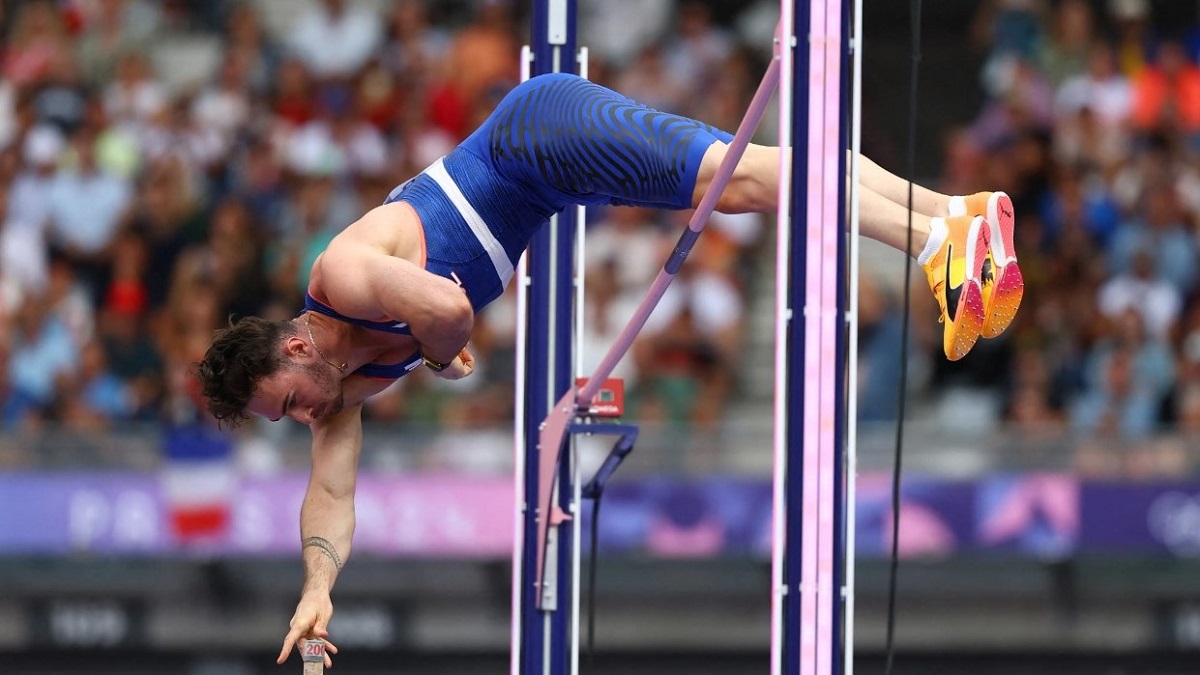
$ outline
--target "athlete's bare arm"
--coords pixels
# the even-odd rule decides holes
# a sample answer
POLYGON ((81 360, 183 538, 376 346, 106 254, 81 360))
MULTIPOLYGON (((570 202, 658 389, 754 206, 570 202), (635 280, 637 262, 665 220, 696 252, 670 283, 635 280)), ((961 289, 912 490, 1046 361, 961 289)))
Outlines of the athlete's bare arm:
POLYGON ((327 638, 328 623, 332 614, 331 591, 339 572, 339 563, 344 566, 350 555, 355 524, 354 496, 362 438, 361 402, 391 385, 390 381, 352 375, 342 382, 346 405, 339 413, 314 420, 310 427, 312 435, 312 469, 300 517, 301 540, 310 544, 302 548, 305 577, 300 599, 279 657, 283 661, 297 641, 306 638, 327 638))
POLYGON ((451 362, 468 342, 473 327, 474 311, 464 291, 454 281, 428 272, 403 255, 412 247, 409 241, 395 239, 403 223, 408 231, 416 232, 415 222, 404 222, 416 216, 406 204, 394 203, 375 208, 333 240, 315 265, 314 275, 319 275, 321 290, 336 311, 351 317, 372 320, 391 320, 407 322, 415 339, 420 343, 423 355, 438 362, 451 362))
MULTIPOLYGON (((300 526, 305 577, 300 599, 281 650, 279 663, 284 661, 297 641, 306 638, 328 638, 327 627, 333 611, 330 594, 341 568, 349 558, 355 524, 354 497, 359 457, 362 443, 361 397, 335 415, 315 420, 310 427, 313 435, 311 475, 301 511, 300 526)), ((377 391, 387 383, 379 383, 374 387, 377 391)))

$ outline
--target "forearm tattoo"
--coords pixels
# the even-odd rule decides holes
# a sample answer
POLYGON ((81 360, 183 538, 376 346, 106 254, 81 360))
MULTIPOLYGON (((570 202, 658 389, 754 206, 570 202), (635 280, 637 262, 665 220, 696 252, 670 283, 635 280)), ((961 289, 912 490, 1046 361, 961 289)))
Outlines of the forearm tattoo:
POLYGON ((316 547, 322 550, 335 564, 336 568, 340 571, 342 568, 342 561, 334 546, 327 539, 317 536, 305 538, 302 542, 302 548, 312 547, 316 547))

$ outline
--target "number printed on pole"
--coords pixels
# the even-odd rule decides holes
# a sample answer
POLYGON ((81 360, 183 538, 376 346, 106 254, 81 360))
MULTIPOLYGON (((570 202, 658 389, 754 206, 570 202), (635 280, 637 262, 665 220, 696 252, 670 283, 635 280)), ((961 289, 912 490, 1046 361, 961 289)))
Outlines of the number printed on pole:
POLYGON ((301 652, 303 659, 307 661, 324 660, 325 652, 325 642, 322 640, 306 640, 302 647, 301 652))

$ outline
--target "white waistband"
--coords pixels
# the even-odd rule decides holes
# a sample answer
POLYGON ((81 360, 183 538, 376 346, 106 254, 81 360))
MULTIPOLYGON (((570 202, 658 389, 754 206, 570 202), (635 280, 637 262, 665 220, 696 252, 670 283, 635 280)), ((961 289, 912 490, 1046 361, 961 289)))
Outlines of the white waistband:
POLYGON ((490 258, 503 286, 507 286, 513 275, 514 269, 503 247, 490 230, 484 220, 469 202, 447 171, 444 165, 444 158, 439 158, 425 171, 440 187, 464 219, 490 258))

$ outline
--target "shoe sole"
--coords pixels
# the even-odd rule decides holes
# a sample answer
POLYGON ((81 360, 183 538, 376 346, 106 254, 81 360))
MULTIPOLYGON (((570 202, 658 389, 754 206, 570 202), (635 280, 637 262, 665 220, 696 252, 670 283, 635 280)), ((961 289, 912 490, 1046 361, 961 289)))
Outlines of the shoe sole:
POLYGON ((968 231, 966 262, 969 271, 952 324, 947 326, 947 331, 952 332, 948 340, 944 340, 944 350, 949 360, 956 361, 964 357, 974 346, 982 334, 985 318, 985 314, 980 277, 989 244, 982 230, 984 223, 983 218, 975 217, 968 231))
POLYGON ((965 285, 954 322, 953 333, 949 343, 944 345, 947 358, 952 361, 957 361, 969 353, 981 336, 984 323, 984 312, 982 292, 978 284, 973 281, 968 281, 965 285))
POLYGON ((994 272, 992 296, 981 332, 983 338, 994 338, 1003 333, 1015 318, 1023 297, 1023 275, 1017 264, 1014 241, 1015 217, 1011 199, 1004 192, 995 192, 990 195, 987 205, 987 221, 990 227, 990 249, 993 260, 994 272))
POLYGON ((985 338, 995 338, 1005 331, 1015 318, 1021 303, 1024 289, 1022 272, 1016 263, 1011 263, 998 269, 995 274, 990 305, 986 311, 985 321, 981 329, 981 336, 985 338))

